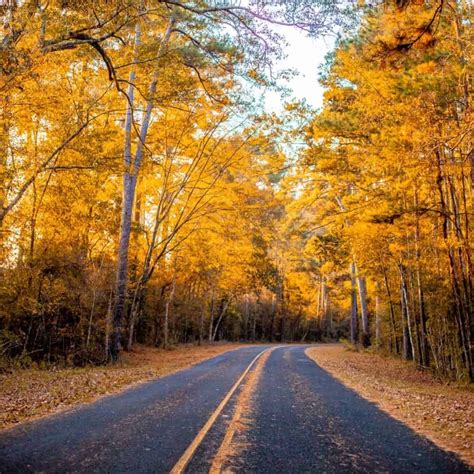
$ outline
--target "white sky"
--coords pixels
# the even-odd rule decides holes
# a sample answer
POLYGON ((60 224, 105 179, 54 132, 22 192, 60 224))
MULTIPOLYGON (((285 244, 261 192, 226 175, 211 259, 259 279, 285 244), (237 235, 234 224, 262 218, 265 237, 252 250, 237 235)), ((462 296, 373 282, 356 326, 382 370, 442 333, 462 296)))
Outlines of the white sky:
MULTIPOLYGON (((279 69, 284 69, 291 68, 296 70, 300 73, 287 84, 293 90, 293 96, 297 99, 305 99, 310 106, 317 107, 322 107, 322 101, 323 89, 318 82, 318 67, 324 63, 325 56, 334 46, 334 40, 331 38, 310 38, 303 32, 295 28, 287 27, 275 27, 276 31, 284 36, 289 44, 285 50, 287 58, 279 63, 279 69)), ((268 112, 279 112, 282 108, 282 101, 280 95, 272 92, 266 94, 265 107, 268 112)))

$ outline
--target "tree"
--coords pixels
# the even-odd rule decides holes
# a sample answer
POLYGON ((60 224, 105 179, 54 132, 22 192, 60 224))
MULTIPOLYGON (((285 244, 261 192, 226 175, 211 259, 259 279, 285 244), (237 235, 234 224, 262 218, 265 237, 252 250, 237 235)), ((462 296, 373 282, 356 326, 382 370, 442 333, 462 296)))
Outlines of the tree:
POLYGON ((467 31, 459 28, 472 13, 472 7, 458 2, 435 3, 427 5, 412 4, 403 6, 410 14, 396 6, 370 9, 357 36, 341 43, 323 79, 327 89, 325 107, 312 123, 309 138, 310 149, 301 162, 308 182, 317 183, 314 193, 319 201, 319 230, 324 233, 342 225, 342 237, 350 245, 369 286, 385 287, 386 328, 385 336, 390 349, 398 353, 400 337, 403 342, 403 355, 426 367, 432 358, 436 369, 445 376, 472 378, 472 354, 467 345, 472 326, 471 287, 471 245, 465 240, 472 230, 468 211, 472 198, 471 157, 472 144, 467 132, 472 115, 465 79, 467 73, 464 43, 467 31), (400 288, 400 301, 396 303, 397 288, 400 288), (437 25, 436 33, 432 27, 434 20, 437 25))

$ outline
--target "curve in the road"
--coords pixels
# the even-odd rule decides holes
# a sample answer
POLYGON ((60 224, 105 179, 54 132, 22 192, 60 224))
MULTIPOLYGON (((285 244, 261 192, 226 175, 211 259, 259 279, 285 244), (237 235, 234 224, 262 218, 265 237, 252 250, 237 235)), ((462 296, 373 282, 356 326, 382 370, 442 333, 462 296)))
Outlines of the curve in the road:
MULTIPOLYGON (((176 472, 208 472, 231 426, 242 384, 255 368, 255 363, 268 346, 253 346, 229 352, 180 372, 139 386, 89 405, 0 433, 0 473, 47 472, 168 473, 174 468, 176 472)), ((304 352, 308 346, 275 347, 259 366, 258 380, 251 392, 253 397, 247 415, 252 422, 226 438, 243 447, 217 465, 222 469, 248 473, 361 472, 418 473, 463 473, 472 471, 455 456, 442 450, 343 385, 309 359, 304 352)))
POLYGON ((251 427, 244 435, 245 439, 238 440, 240 444, 248 447, 231 461, 226 467, 238 472, 253 473, 304 473, 308 472, 343 473, 466 473, 472 471, 453 454, 444 451, 425 438, 418 435, 405 425, 383 412, 376 406, 343 385, 306 356, 304 347, 292 347, 273 351, 270 356, 260 381, 254 402, 251 427))
POLYGON ((227 393, 257 354, 269 346, 254 346, 225 353, 185 370, 141 385, 74 410, 20 426, 0 434, 0 473, 25 472, 128 472, 169 472, 227 393))

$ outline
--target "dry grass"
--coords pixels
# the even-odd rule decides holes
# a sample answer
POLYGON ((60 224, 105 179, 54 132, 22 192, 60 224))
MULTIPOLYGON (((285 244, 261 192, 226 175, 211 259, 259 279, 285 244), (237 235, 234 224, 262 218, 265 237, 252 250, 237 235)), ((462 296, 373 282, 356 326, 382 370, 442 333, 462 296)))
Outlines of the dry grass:
POLYGON ((377 404, 382 410, 411 427, 415 431, 427 437, 440 447, 453 451, 470 464, 474 465, 474 395, 472 388, 445 385, 435 379, 430 373, 417 370, 412 364, 396 359, 375 354, 350 351, 341 346, 330 345, 311 348, 306 351, 308 356, 346 385, 356 391, 365 398, 377 404))
POLYGON ((220 354, 241 347, 236 344, 213 344, 215 345, 195 346, 191 345, 181 346, 169 351, 154 348, 136 347, 133 352, 124 354, 120 363, 115 366, 89 367, 78 369, 40 370, 39 369, 19 370, 9 374, 0 374, 0 430, 22 422, 67 409, 79 404, 93 401, 101 396, 118 392, 131 385, 178 371, 220 354))

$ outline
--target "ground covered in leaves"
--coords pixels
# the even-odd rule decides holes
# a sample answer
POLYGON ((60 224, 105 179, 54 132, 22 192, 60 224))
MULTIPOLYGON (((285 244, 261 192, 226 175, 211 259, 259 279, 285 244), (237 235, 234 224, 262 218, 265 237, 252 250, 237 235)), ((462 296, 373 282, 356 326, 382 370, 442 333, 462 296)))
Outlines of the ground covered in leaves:
POLYGON ((306 353, 322 367, 350 388, 356 391, 365 398, 375 403, 383 410, 409 426, 415 431, 427 437, 439 446, 452 451, 474 466, 474 392, 471 387, 462 387, 444 384, 436 379, 428 372, 417 370, 412 364, 393 358, 371 353, 350 351, 341 345, 324 345, 308 349, 306 353))
POLYGON ((121 362, 114 366, 108 366, 49 370, 29 369, 0 374, 0 429, 8 428, 18 423, 61 411, 79 404, 92 401, 103 395, 115 393, 133 384, 172 373, 240 346, 233 344, 216 344, 199 346, 183 345, 168 351, 154 348, 137 347, 131 352, 123 354, 121 362))

